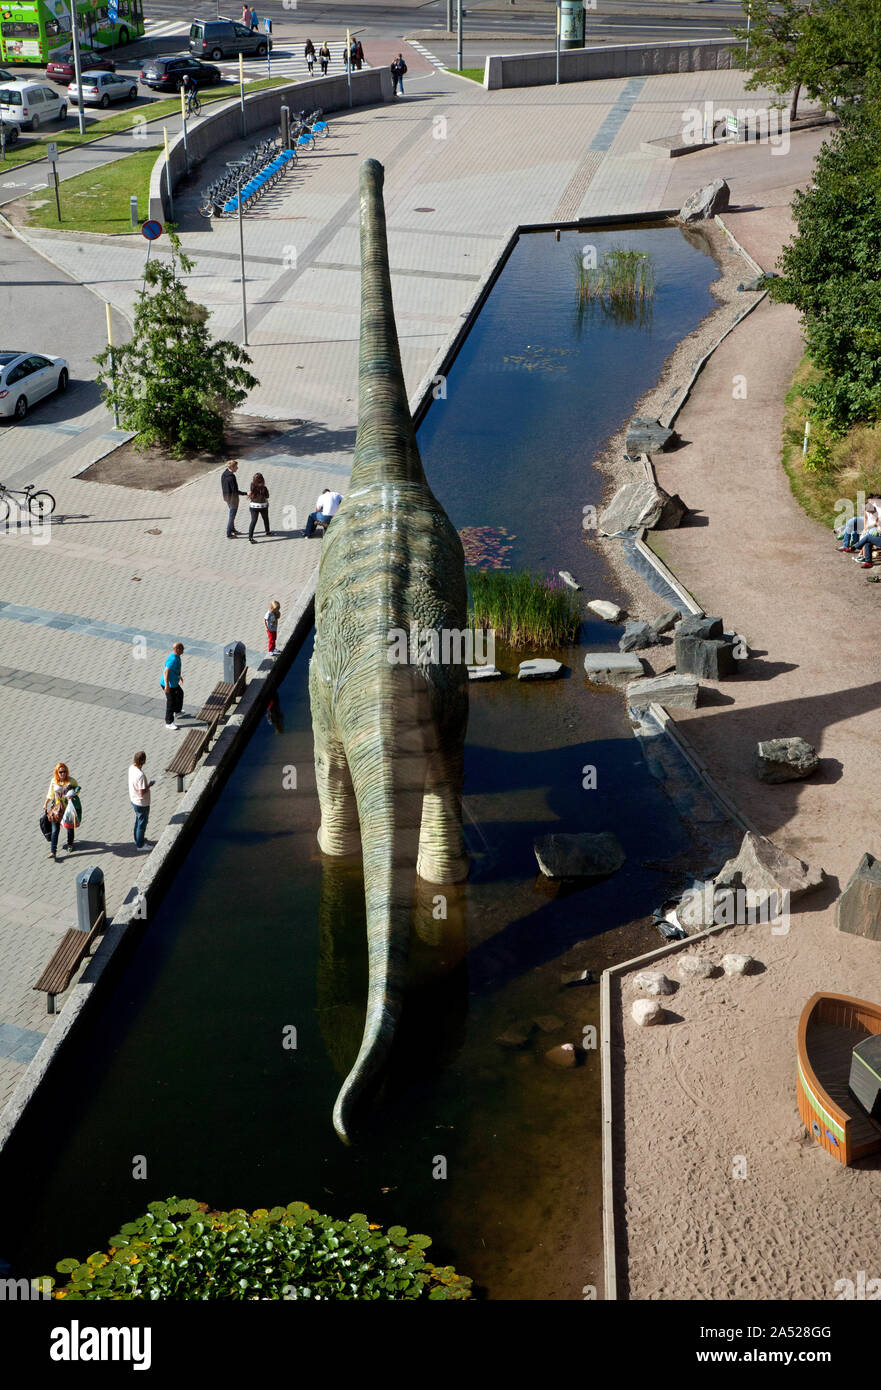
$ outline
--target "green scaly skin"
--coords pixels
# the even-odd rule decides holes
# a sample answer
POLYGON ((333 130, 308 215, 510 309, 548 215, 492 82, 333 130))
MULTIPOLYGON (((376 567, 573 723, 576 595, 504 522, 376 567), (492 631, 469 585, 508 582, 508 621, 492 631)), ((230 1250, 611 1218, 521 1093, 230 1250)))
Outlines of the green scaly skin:
POLYGON ((367 159, 360 168, 362 291, 359 373, 358 429, 350 488, 324 540, 316 596, 316 638, 309 678, 321 823, 318 844, 327 855, 363 853, 369 966, 367 1016, 359 1054, 337 1097, 333 1118, 338 1136, 348 1143, 356 1106, 381 1078, 400 1012, 406 970, 412 907, 417 877, 434 884, 462 882, 468 871, 461 826, 463 755, 468 706, 466 665, 423 659, 411 665, 389 662, 390 633, 411 628, 464 631, 468 620, 463 544, 425 479, 404 384, 392 302, 380 163, 367 159))

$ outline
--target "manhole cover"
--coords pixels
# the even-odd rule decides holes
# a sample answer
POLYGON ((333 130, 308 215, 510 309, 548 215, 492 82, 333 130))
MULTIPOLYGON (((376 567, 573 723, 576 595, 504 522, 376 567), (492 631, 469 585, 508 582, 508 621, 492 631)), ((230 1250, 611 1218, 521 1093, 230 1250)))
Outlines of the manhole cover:
POLYGON ((161 528, 151 528, 146 531, 145 534, 156 535, 162 534, 161 528))
POLYGON ((432 213, 437 209, 426 207, 418 207, 413 210, 419 213, 432 213))
POLYGON ((141 577, 137 576, 133 576, 131 579, 131 582, 141 582, 141 577))

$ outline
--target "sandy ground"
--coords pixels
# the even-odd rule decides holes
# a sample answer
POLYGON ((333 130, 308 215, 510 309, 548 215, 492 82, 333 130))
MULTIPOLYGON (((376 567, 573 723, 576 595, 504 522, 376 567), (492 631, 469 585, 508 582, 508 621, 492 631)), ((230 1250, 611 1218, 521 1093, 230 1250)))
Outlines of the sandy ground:
MULTIPOLYGON (((704 370, 675 425, 686 447, 654 459, 660 485, 683 496, 697 514, 679 531, 655 534, 656 549, 702 606, 748 638, 751 654, 739 676, 720 685, 702 709, 674 712, 680 727, 733 799, 765 835, 826 871, 830 880, 781 936, 762 926, 732 928, 706 944, 709 955, 745 950, 762 963, 762 972, 742 979, 684 983, 669 1003, 674 1019, 665 1027, 640 1031, 630 1020, 631 981, 624 977, 613 1052, 619 1125, 616 1187, 625 1193, 619 1266, 623 1296, 638 1299, 836 1298, 836 1280, 881 1275, 881 1162, 872 1158, 851 1171, 836 1163, 806 1136, 797 1113, 795 1089, 796 1023, 807 997, 823 987, 881 1001, 881 947, 835 931, 833 901, 866 850, 879 853, 873 769, 881 769, 876 713, 881 685, 871 643, 858 653, 855 637, 876 617, 881 596, 849 558, 836 553, 831 532, 801 513, 779 461, 782 402, 803 349, 796 313, 766 300, 724 341, 704 370), (818 747, 821 770, 807 782, 768 787, 755 780, 750 767, 757 740, 799 734, 818 747), (742 374, 748 397, 735 399, 733 383, 742 374)), ((725 216, 732 232, 759 263, 770 270, 791 231, 787 189, 754 207, 725 216)))

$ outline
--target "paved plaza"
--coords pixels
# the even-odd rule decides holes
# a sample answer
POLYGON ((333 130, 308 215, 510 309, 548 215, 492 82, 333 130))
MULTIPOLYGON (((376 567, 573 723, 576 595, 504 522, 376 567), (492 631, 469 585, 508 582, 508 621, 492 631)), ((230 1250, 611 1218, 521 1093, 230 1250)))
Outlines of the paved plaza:
MULTIPOLYGON (((125 773, 135 750, 146 749, 150 776, 160 776, 176 736, 164 732, 159 673, 172 641, 184 642, 185 710, 196 712, 219 677, 223 645, 235 638, 246 643, 250 667, 264 658, 262 615, 275 596, 285 615, 317 562, 321 543, 299 533, 325 482, 345 491, 356 421, 359 272, 357 174, 368 155, 384 163, 393 290, 407 387, 412 393, 431 372, 514 225, 676 207, 696 186, 721 173, 731 184, 734 203, 747 206, 769 195, 780 205, 806 180, 823 131, 795 135, 785 158, 765 146, 726 146, 670 161, 639 152, 641 141, 681 129, 683 110, 705 103, 757 106, 762 94, 744 96, 739 73, 696 73, 490 93, 444 72, 410 48, 404 100, 332 116, 331 133, 245 220, 249 341, 258 385, 244 409, 252 415, 285 422, 279 444, 243 456, 240 479, 260 468, 270 489, 273 538, 256 547, 226 539, 218 469, 170 493, 90 482, 80 474, 124 438, 94 394, 85 393, 73 420, 55 403, 20 427, 0 429, 0 477, 12 486, 35 481, 59 499, 49 542, 22 526, 0 542, 0 696, 8 747, 0 810, 3 871, 0 898, 0 1106, 4 1105, 51 1023, 33 984, 75 911, 74 878, 86 864, 103 868, 111 914, 138 880, 125 773), (36 825, 52 769, 63 758, 83 787, 84 818, 76 854, 51 863, 36 825)), ((142 280, 145 244, 140 237, 62 236, 34 228, 28 243, 51 262, 44 274, 70 276, 89 314, 111 303, 120 323, 130 316, 142 280)), ((197 185, 179 194, 175 210, 186 252, 196 260, 189 292, 210 309, 216 335, 242 338, 238 227, 234 220, 207 223, 197 215, 197 185)), ((149 835, 156 838, 175 808, 174 779, 156 785, 149 835)), ((10 304, 14 323, 26 321, 28 290, 23 280, 10 304)))

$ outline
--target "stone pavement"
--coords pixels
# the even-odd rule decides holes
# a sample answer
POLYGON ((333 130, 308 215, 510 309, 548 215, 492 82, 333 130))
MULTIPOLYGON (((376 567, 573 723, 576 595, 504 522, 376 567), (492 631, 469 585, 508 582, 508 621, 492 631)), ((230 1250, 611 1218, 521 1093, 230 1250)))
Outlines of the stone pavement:
MULTIPOLYGON (((242 477, 259 467, 267 477, 276 537, 257 548, 226 540, 217 472, 165 494, 90 482, 74 475, 112 445, 99 435, 69 453, 29 459, 30 478, 55 492, 63 519, 43 546, 24 530, 0 538, 2 664, 0 694, 5 726, 21 749, 0 801, 3 876, 0 894, 0 1105, 5 1102, 48 1026, 44 1000, 30 989, 73 911, 76 867, 98 863, 106 874, 110 912, 137 880, 125 772, 136 748, 146 749, 150 774, 160 773, 173 738, 162 729, 158 671, 173 639, 183 640, 186 709, 197 709, 219 675, 222 646, 241 638, 257 662, 263 643, 262 614, 274 596, 286 611, 316 562, 320 542, 300 539, 299 529, 325 481, 344 491, 355 427, 359 290, 357 172, 363 157, 376 156, 386 167, 386 201, 395 302, 407 387, 414 392, 454 332, 514 224, 677 206, 685 192, 721 171, 730 179, 736 201, 760 198, 762 188, 808 181, 818 133, 794 136, 789 156, 774 158, 765 146, 726 147, 670 161, 638 153, 641 140, 681 128, 682 111, 705 100, 756 107, 760 95, 744 97, 738 73, 698 73, 492 93, 444 74, 408 51, 407 97, 381 108, 334 115, 331 137, 302 159, 289 182, 270 193, 245 220, 249 337, 258 385, 246 406, 252 414, 294 422, 275 450, 262 445, 242 465, 242 477), (63 757, 84 787, 82 845, 72 860, 50 863, 36 824, 52 768, 63 757)), ((240 338, 237 222, 204 222, 195 211, 196 188, 176 199, 184 246, 196 261, 190 293, 210 308, 215 333, 240 338)), ((70 238, 34 230, 29 241, 60 268, 128 316, 140 285, 145 251, 140 237, 70 238)), ((174 810, 175 792, 168 778, 156 788, 151 833, 156 836, 174 810)), ((9 432, 0 437, 0 477, 20 467, 9 432)))

